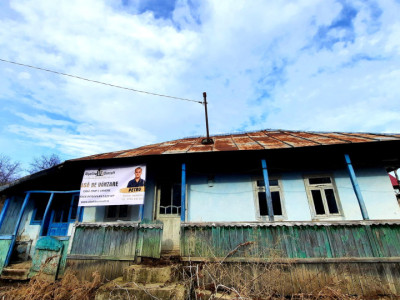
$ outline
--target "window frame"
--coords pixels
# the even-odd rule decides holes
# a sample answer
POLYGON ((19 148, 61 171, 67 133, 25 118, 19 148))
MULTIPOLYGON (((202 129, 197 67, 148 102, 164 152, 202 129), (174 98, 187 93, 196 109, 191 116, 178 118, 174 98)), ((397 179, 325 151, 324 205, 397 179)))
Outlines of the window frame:
POLYGON ((36 200, 34 200, 34 205, 33 203, 34 207, 33 212, 31 218, 30 225, 40 225, 42 224, 45 211, 46 211, 47 203, 46 204, 44 207, 44 210, 43 215, 41 220, 35 220, 38 208, 36 205, 36 200))
POLYGON ((322 219, 339 218, 344 219, 344 214, 335 181, 334 176, 331 174, 322 173, 324 174, 320 174, 304 175, 303 178, 310 209, 312 217, 312 219, 322 219), (330 213, 329 210, 328 204, 325 193, 323 191, 326 189, 332 189, 335 197, 336 205, 339 213, 330 213), (315 208, 314 199, 312 195, 312 190, 321 190, 321 197, 325 213, 326 214, 317 214, 315 208), (329 177, 332 183, 310 184, 308 179, 318 178, 322 178, 325 177, 329 177))
POLYGON ((120 212, 120 207, 125 205, 109 205, 110 206, 105 206, 104 215, 104 222, 108 222, 125 221, 131 221, 131 205, 127 205, 127 216, 122 218, 119 216, 120 212), (115 206, 117 210, 116 213, 116 217, 111 218, 106 216, 108 215, 108 211, 111 206, 115 206))
MULTIPOLYGON (((169 182, 160 182, 156 185, 155 202, 155 208, 156 212, 155 217, 157 219, 161 217, 162 218, 175 218, 179 217, 180 219, 182 212, 182 206, 176 206, 180 209, 178 209, 179 213, 173 214, 161 214, 160 212, 161 196, 161 189, 164 184, 170 186, 171 200, 171 204, 173 204, 173 189, 175 185, 181 186, 180 187, 179 191, 181 191, 182 187, 181 183, 176 181, 171 181, 169 182)), ((185 201, 185 206, 187 206, 187 201, 185 201)), ((187 209, 185 209, 185 214, 187 211, 187 209)), ((186 185, 185 188, 187 188, 186 185)))
MULTIPOLYGON (((287 216, 285 204, 284 193, 282 182, 281 178, 277 176, 274 176, 269 178, 270 182, 272 180, 277 180, 278 182, 278 186, 270 186, 270 192, 279 192, 279 194, 281 205, 282 215, 275 215, 274 213, 274 221, 282 221, 287 220, 287 216)), ((254 199, 256 215, 256 219, 259 221, 269 221, 269 219, 268 215, 262 216, 260 213, 259 200, 258 193, 261 192, 265 192, 265 186, 257 186, 257 181, 261 180, 265 180, 264 179, 261 175, 261 177, 254 177, 252 181, 254 194, 254 199)))

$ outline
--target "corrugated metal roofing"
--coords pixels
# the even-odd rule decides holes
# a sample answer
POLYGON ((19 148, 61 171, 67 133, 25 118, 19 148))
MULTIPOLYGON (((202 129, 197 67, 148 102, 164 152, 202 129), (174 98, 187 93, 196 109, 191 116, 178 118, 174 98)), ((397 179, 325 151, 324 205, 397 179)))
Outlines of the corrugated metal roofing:
POLYGON ((353 133, 335 132, 311 132, 299 131, 277 130, 263 130, 254 132, 213 136, 214 144, 208 145, 201 144, 203 137, 181 139, 150 145, 143 146, 138 148, 95 155, 80 158, 74 160, 92 160, 110 158, 135 157, 140 156, 170 154, 204 152, 232 151, 249 150, 262 150, 286 148, 308 147, 326 145, 364 143, 386 141, 400 141, 400 134, 353 133))

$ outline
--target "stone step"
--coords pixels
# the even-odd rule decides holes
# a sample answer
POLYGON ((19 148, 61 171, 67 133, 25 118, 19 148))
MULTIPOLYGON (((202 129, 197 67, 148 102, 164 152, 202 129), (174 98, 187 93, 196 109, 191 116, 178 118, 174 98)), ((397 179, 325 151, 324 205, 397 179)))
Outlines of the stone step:
POLYGON ((184 285, 176 283, 168 284, 162 283, 142 284, 131 282, 124 282, 123 278, 120 277, 100 287, 96 292, 95 300, 113 300, 132 299, 151 300, 158 299, 167 300, 171 299, 178 300, 185 300, 185 289, 184 285))
POLYGON ((143 284, 162 283, 173 282, 177 280, 177 279, 173 271, 173 266, 158 266, 136 265, 132 265, 124 269, 123 274, 123 281, 128 282, 133 282, 143 284))
POLYGON ((20 280, 26 280, 28 279, 29 271, 31 269, 17 269, 7 268, 3 268, 3 270, 0 277, 1 279, 20 280))
POLYGON ((15 280, 27 280, 31 266, 31 262, 29 260, 28 262, 24 262, 10 265, 7 267, 3 268, 0 278, 2 279, 15 280))

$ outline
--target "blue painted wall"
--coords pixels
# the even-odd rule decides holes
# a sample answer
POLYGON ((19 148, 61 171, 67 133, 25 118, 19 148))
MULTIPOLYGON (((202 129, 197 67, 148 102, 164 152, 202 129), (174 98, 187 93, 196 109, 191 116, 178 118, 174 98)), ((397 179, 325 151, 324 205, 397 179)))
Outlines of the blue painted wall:
MULTIPOLYGON (((215 175, 214 187, 208 187, 207 176, 188 176, 188 221, 196 222, 253 221, 257 220, 255 205, 255 194, 251 176, 240 175, 215 175)), ((361 212, 347 170, 343 168, 339 170, 328 170, 321 172, 291 172, 280 174, 270 174, 270 178, 278 176, 281 180, 284 205, 286 209, 286 221, 308 221, 313 220, 304 182, 304 175, 332 175, 335 181, 338 193, 338 197, 343 210, 343 216, 331 217, 327 220, 362 220, 361 212)), ((400 208, 398 204, 386 170, 382 167, 362 169, 355 170, 368 212, 371 219, 400 219, 400 208)))
POLYGON ((213 187, 209 187, 207 176, 188 176, 187 182, 188 208, 188 221, 200 222, 217 221, 252 221, 256 220, 256 215, 254 201, 253 184, 250 176, 238 175, 215 175, 213 187))

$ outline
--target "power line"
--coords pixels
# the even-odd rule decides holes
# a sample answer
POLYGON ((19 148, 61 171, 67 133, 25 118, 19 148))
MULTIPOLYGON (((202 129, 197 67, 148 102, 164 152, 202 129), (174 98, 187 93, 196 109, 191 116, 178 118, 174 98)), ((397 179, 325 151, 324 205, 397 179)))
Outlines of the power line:
POLYGON ((125 87, 108 83, 90 79, 78 76, 60 72, 47 69, 30 65, 7 60, 3 59, 0 58, 0 61, 30 68, 48 72, 56 74, 73 78, 90 82, 100 84, 117 88, 122 89, 129 90, 134 92, 147 94, 150 95, 169 98, 178 100, 194 102, 202 104, 204 103, 201 101, 178 97, 160 94, 146 91, 139 90, 127 87, 125 87))

